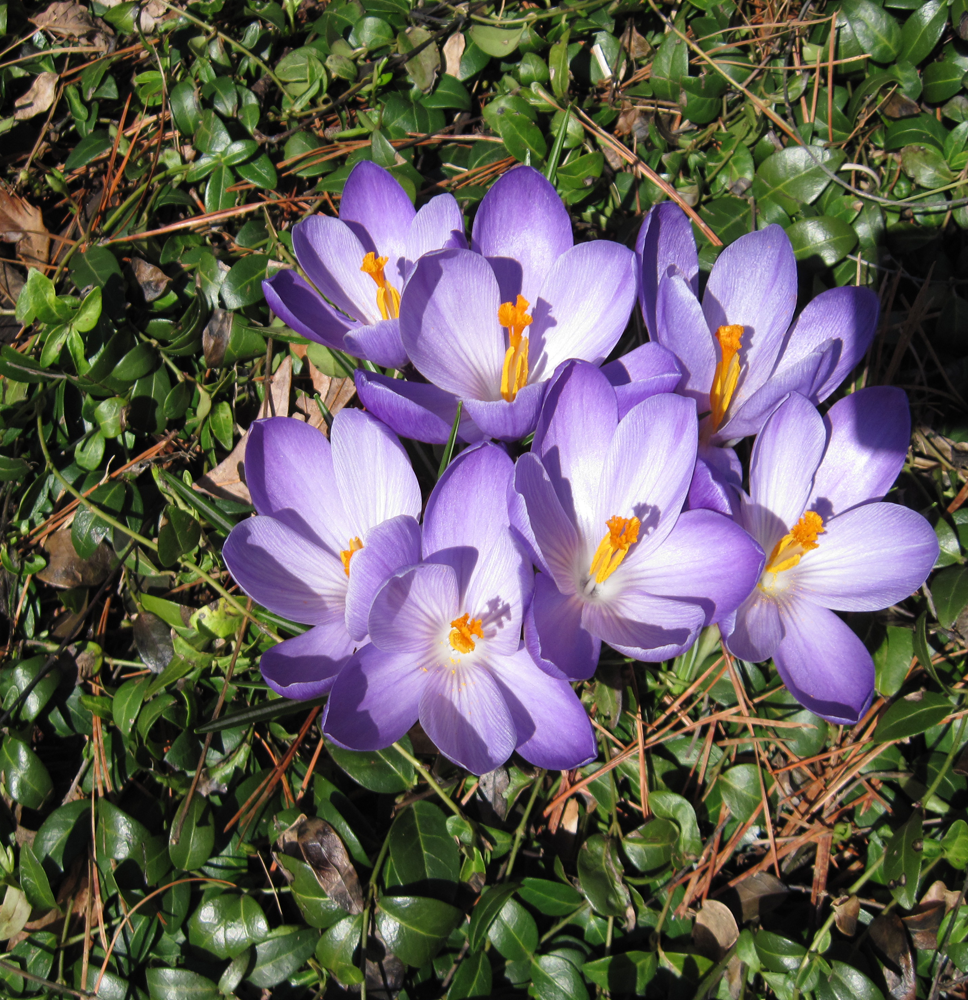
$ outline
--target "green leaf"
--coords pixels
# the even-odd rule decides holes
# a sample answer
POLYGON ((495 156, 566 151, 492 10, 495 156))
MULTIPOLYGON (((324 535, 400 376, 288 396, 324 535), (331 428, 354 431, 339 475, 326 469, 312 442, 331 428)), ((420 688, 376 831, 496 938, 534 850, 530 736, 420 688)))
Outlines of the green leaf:
POLYGON ((942 840, 942 847, 946 861, 955 869, 964 870, 968 864, 968 823, 961 819, 956 819, 951 825, 942 840))
POLYGON ((97 806, 96 841, 99 856, 121 861, 131 857, 143 862, 145 845, 149 838, 148 830, 138 821, 106 799, 99 799, 97 806))
POLYGON ((948 19, 948 4, 943 0, 926 0, 909 16, 901 30, 901 46, 897 61, 906 61, 916 66, 928 57, 940 38, 948 19))
POLYGON ((684 797, 674 793, 663 791, 657 791, 650 794, 650 805, 655 815, 675 821, 679 828, 680 834, 678 846, 685 856, 698 858, 702 852, 702 842, 694 808, 684 797))
POLYGON ((463 1000, 474 997, 488 997, 492 995, 492 975, 490 962, 485 952, 478 952, 466 956, 461 962, 453 978, 451 986, 446 995, 447 1000, 463 1000))
POLYGON ((575 911, 584 902, 581 894, 569 884, 539 878, 527 877, 522 880, 519 890, 520 898, 544 915, 555 917, 565 916, 575 911))
POLYGON ((189 513, 170 504, 165 510, 167 521, 160 529, 158 543, 158 558, 162 566, 168 567, 176 564, 181 556, 195 548, 200 541, 201 529, 195 518, 189 513))
MULTIPOLYGON (((0 350, 0 374, 14 381, 22 383, 40 383, 49 381, 49 377, 32 358, 22 355, 15 349, 5 344, 0 350)), ((32 270, 31 274, 38 273, 32 270)))
POLYGON ((199 102, 194 80, 190 77, 186 77, 172 88, 169 95, 170 107, 175 126, 183 136, 194 136, 201 122, 202 111, 199 102))
POLYGON ((497 918, 505 904, 518 888, 518 883, 504 883, 504 884, 486 887, 477 901, 471 914, 471 918, 468 930, 468 939, 471 951, 477 951, 482 947, 492 924, 497 918))
POLYGON ((952 566, 941 571, 932 580, 931 591, 939 624, 946 629, 951 629, 968 604, 968 566, 952 566))
POLYGON ((278 182, 278 176, 274 165, 267 153, 263 153, 253 159, 239 164, 235 168, 235 172, 244 180, 261 189, 268 190, 274 190, 278 182))
POLYGON ((84 800, 69 803, 54 810, 44 821, 37 833, 33 843, 33 849, 37 858, 41 861, 48 859, 62 872, 85 845, 90 831, 90 803, 84 800), (82 821, 82 817, 87 820, 86 826, 82 821))
POLYGON ((815 996, 820 1000, 884 1000, 884 996, 871 980, 856 968, 841 961, 832 960, 830 976, 820 976, 815 991, 815 996))
POLYGON ((226 534, 234 527, 234 521, 230 520, 216 505, 180 480, 164 470, 160 470, 160 475, 167 487, 195 509, 198 514, 220 531, 226 534))
POLYGON ((379 902, 376 914, 377 925, 389 951, 409 965, 419 968, 435 956, 450 933, 463 919, 462 911, 440 900, 416 897, 384 896, 379 902))
POLYGON ((247 981, 258 988, 267 989, 277 985, 297 971, 312 954, 319 939, 318 931, 310 928, 296 928, 284 926, 273 931, 269 938, 256 946, 256 957, 254 967, 247 977, 247 981))
POLYGON ((923 733, 929 728, 940 723, 953 709, 946 696, 932 692, 926 692, 917 700, 900 700, 891 705, 880 719, 873 735, 874 742, 884 742, 903 739, 923 733))
POLYGON ((143 703, 149 680, 143 677, 135 680, 127 681, 118 688, 112 700, 112 711, 114 723, 126 741, 133 732, 135 721, 143 703))
POLYGON ((221 295, 227 309, 232 310, 240 309, 263 300, 262 282, 266 276, 266 268, 269 258, 262 254, 252 254, 243 258, 231 267, 222 285, 221 295))
POLYGON ((715 120, 723 111, 722 97, 727 88, 726 82, 720 75, 709 73, 697 79, 683 75, 680 81, 681 91, 679 101, 685 118, 696 124, 706 124, 715 120))
POLYGON ((796 972, 799 968, 802 959, 806 954, 806 947, 768 931, 762 930, 755 934, 755 945, 762 964, 767 970, 778 973, 787 972, 796 972))
POLYGON ((839 38, 838 57, 842 59, 869 56, 876 62, 886 64, 896 60, 901 46, 901 30, 893 17, 870 0, 843 0, 838 21, 839 38))
POLYGON ((671 860, 674 848, 679 837, 679 828, 670 820, 654 817, 640 827, 625 836, 622 840, 622 849, 630 861, 639 871, 648 872, 663 868, 671 860))
POLYGON ((398 815, 391 828, 389 836, 389 853, 398 882, 409 890, 409 894, 436 897, 451 903, 455 899, 460 868, 459 853, 454 839, 448 834, 444 814, 435 804, 425 801, 417 801, 398 815))
POLYGON ((306 923, 313 927, 322 929, 331 927, 345 916, 346 911, 330 898, 320 884, 311 866, 304 861, 284 854, 278 854, 278 862, 294 877, 290 887, 294 899, 306 923))
POLYGON ((892 151, 911 145, 932 145, 942 149, 948 136, 948 130, 931 115, 923 114, 916 117, 904 118, 888 123, 883 146, 886 151, 892 151))
POLYGON ((955 180, 955 175, 948 167, 942 152, 933 146, 907 146, 902 150, 901 163, 903 171, 923 187, 930 189, 939 188, 951 183, 955 180))
POLYGON ((30 466, 23 459, 17 458, 11 458, 0 455, 0 481, 22 480, 30 470, 30 466))
POLYGON ((149 997, 153 1000, 222 1000, 221 994, 216 984, 200 974, 182 968, 149 968, 145 972, 149 997))
POLYGON ((717 782, 722 797, 728 806, 733 817, 743 822, 749 820, 762 802, 758 767, 753 764, 739 764, 723 772, 717 782))
POLYGON ((31 689, 22 702, 18 711, 19 718, 26 722, 32 722, 36 720, 58 688, 61 678, 60 668, 55 667, 42 674, 46 663, 46 656, 36 656, 19 662, 14 667, 5 669, 0 675, 6 686, 3 698, 3 708, 9 708, 29 688, 31 689))
POLYGON ((252 896, 244 894, 225 893, 205 900, 192 915, 188 923, 188 939, 192 947, 203 949, 220 959, 235 958, 252 945, 256 945, 265 940, 269 933, 269 924, 260 906, 252 896))
POLYGON ((531 982, 528 989, 529 995, 537 1000, 588 1000, 588 993, 578 969, 571 961, 561 955, 555 954, 546 954, 537 957, 531 964, 531 982))
POLYGON ((4 738, 0 751, 0 770, 11 798, 28 809, 40 809, 53 789, 53 783, 47 769, 33 750, 23 741, 8 733, 4 738))
MULTIPOLYGON (((178 842, 173 841, 178 821, 173 823, 170 832, 168 849, 170 860, 175 867, 184 871, 199 870, 210 858, 214 849, 215 829, 208 804, 202 797, 196 794, 189 804, 178 842)), ((180 817, 184 807, 183 803, 175 815, 180 817)))
POLYGON ((914 906, 918 898, 918 888, 923 852, 923 837, 921 813, 917 808, 886 844, 883 867, 883 872, 894 897, 901 906, 909 909, 914 906))
POLYGON ((219 443, 227 451, 231 450, 234 432, 234 419, 231 405, 228 401, 222 400, 214 407, 209 417, 209 424, 214 435, 219 443))
POLYGON ((470 94, 464 85, 459 80, 452 76, 446 74, 442 75, 434 92, 424 97, 422 102, 426 108, 470 110, 471 106, 471 99, 470 94))
POLYGON ((212 172, 206 187, 204 202, 206 213, 212 213, 235 206, 235 192, 227 190, 234 182, 234 177, 231 169, 220 163, 212 172))
POLYGON ((46 911, 52 909, 57 905, 46 872, 34 854, 31 845, 24 843, 21 848, 20 855, 20 884, 32 907, 46 911))
POLYGON ((622 871, 615 842, 602 834, 594 834, 583 843, 579 851, 577 865, 581 890, 596 911, 604 916, 623 916, 631 902, 629 892, 622 879, 622 871))
POLYGON ((912 629, 893 626, 887 626, 884 640, 873 656, 875 667, 875 687, 882 696, 889 698, 897 694, 908 674, 914 654, 912 629))
POLYGON ((111 377, 123 383, 131 383, 147 374, 155 368, 159 360, 157 352, 151 345, 144 343, 139 343, 126 353, 117 364, 111 373, 111 377))
POLYGON ((7 885, 2 904, 0 904, 0 934, 5 940, 20 933, 30 916, 31 907, 24 892, 20 889, 12 885, 7 885))
POLYGON ((357 954, 361 938, 363 914, 346 916, 330 927, 319 940, 315 950, 315 956, 322 965, 336 976, 339 981, 345 985, 353 985, 362 981, 363 976, 358 966, 357 954))
MULTIPOLYGON (((64 323, 71 319, 73 311, 67 301, 57 296, 53 281, 36 268, 28 272, 27 280, 18 298, 15 317, 22 323, 32 322, 34 318, 49 324, 64 323)), ((22 356, 11 348, 7 348, 18 356, 10 360, 20 360, 22 356)))
POLYGON ((497 951, 509 962, 527 961, 533 954, 539 945, 539 935, 537 925, 533 917, 522 905, 512 898, 507 898, 488 930, 488 938, 497 951))
POLYGON ((105 130, 96 130, 83 138, 72 150, 65 161, 64 170, 68 172, 87 165, 100 156, 108 152, 113 147, 113 140, 105 130))
POLYGON ((830 216, 820 216, 804 219, 795 223, 787 231, 796 259, 800 261, 810 261, 818 258, 825 266, 833 266, 851 252, 857 244, 858 238, 853 226, 842 219, 830 216))
POLYGON ((227 127, 213 110, 205 110, 202 114, 194 135, 193 143, 200 153, 211 154, 220 153, 230 145, 231 140, 227 127))
POLYGON ((565 30, 560 39, 552 45, 549 54, 549 71, 552 89, 555 96, 561 101, 567 94, 569 87, 569 66, 568 43, 570 35, 570 28, 565 30))
POLYGON ((659 48, 653 60, 650 79, 656 96, 662 99, 678 103, 680 94, 680 82, 688 74, 688 48, 684 40, 674 33, 668 33, 659 48))
POLYGON ((534 110, 522 98, 506 96, 491 101, 484 109, 484 116, 489 125, 499 134, 508 150, 519 161, 526 162, 530 159, 534 163, 542 160, 547 152, 547 146, 542 131, 533 121, 534 110))
POLYGON ((473 25, 467 33, 472 42, 487 55, 495 58, 506 59, 518 48, 524 28, 502 29, 481 25, 473 25))
POLYGON ((599 986, 604 990, 608 989, 617 994, 632 994, 636 996, 643 996, 647 986, 658 970, 658 959, 654 952, 631 951, 585 963, 582 969, 585 978, 599 986))
POLYGON ((962 88, 962 80, 965 70, 953 60, 944 59, 938 62, 929 63, 923 70, 923 99, 929 103, 942 103, 957 94, 962 88))
POLYGON ((415 780, 414 767, 392 746, 380 751, 357 751, 347 750, 330 743, 327 748, 328 753, 338 766, 363 788, 382 794, 397 794, 412 788, 415 780))
POLYGON ((845 158, 843 151, 809 147, 792 146, 774 153, 761 164, 754 180, 753 192, 758 199, 770 198, 791 214, 798 212, 801 205, 814 203, 831 181, 823 166, 834 174, 845 158))

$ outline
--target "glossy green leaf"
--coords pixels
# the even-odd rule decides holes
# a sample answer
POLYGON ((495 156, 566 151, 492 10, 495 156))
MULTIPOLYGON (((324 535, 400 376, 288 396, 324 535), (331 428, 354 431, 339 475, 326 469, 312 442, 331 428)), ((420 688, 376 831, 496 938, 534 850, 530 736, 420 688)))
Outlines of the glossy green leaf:
POLYGON ((518 893, 521 899, 540 913, 548 916, 557 917, 565 916, 573 912, 582 905, 583 899, 580 893, 570 885, 541 878, 525 877, 521 882, 518 893))
POLYGON ((399 896, 385 896, 380 900, 376 913, 377 925, 389 950, 409 966, 420 967, 430 960, 441 948, 446 938, 463 918, 462 912, 454 906, 436 899, 399 896))
POLYGON ((880 694, 886 697, 893 697, 901 688, 909 672, 914 655, 913 633, 910 628, 887 626, 885 638, 874 654, 875 674, 875 687, 880 694))
POLYGON ((558 954, 543 954, 535 958, 531 964, 531 983, 529 987, 529 995, 537 1000, 588 1000, 588 993, 579 970, 568 958, 558 954))
POLYGON ((901 48, 902 41, 901 30, 896 20, 882 8, 869 0, 846 0, 841 6, 838 21, 839 36, 838 57, 842 59, 869 56, 876 62, 886 64, 896 59, 901 48))
POLYGON ((630 951, 587 962, 582 969, 585 978, 603 989, 609 989, 615 993, 624 994, 643 995, 647 986, 655 976, 658 969, 658 960, 655 952, 630 951))
POLYGON ((800 261, 818 261, 829 267, 840 261, 857 246, 857 234, 850 224, 841 219, 830 216, 821 216, 800 220, 787 230, 787 234, 793 247, 795 258, 800 261))
POLYGON ((602 834, 595 834, 587 839, 579 849, 577 866, 581 890, 596 911, 604 916, 623 916, 631 902, 628 890, 622 879, 622 871, 616 843, 602 834))
POLYGON ((534 953, 538 946, 539 938, 538 928, 534 918, 522 905, 512 898, 507 898, 497 915, 488 928, 487 936, 494 948, 507 960, 512 962, 528 960, 534 953))
POLYGON ((203 949, 220 959, 233 958, 242 953, 249 947, 265 940, 269 933, 269 925, 261 908, 254 898, 247 894, 224 893, 208 899, 197 908, 188 922, 188 938, 193 947, 203 949))
POLYGON ((739 764, 724 771, 717 782, 722 798, 729 807, 731 815, 742 822, 749 820, 762 802, 758 767, 753 764, 739 764))
POLYGON ((332 744, 327 747, 327 751, 338 766, 357 783, 368 790, 384 794, 396 794, 407 790, 413 786, 415 779, 415 772, 412 764, 399 754, 393 746, 379 751, 353 751, 344 749, 332 744))
POLYGON ((914 810, 909 818, 895 833, 885 847, 883 872, 894 897, 901 906, 909 909, 913 907, 919 897, 918 887, 923 853, 923 843, 922 820, 920 811, 914 810))
POLYGON ((31 845, 25 843, 20 849, 19 879, 20 885, 32 907, 36 909, 49 910, 55 907, 56 903, 46 872, 34 854, 31 845))
POLYGON ((187 969, 173 968, 152 968, 147 970, 146 977, 149 997, 153 1000, 221 1000, 221 994, 216 984, 202 975, 187 969))
POLYGON ((437 806, 428 801, 417 801, 398 815, 389 833, 389 853, 397 879, 412 894, 437 897, 452 903, 456 896, 460 864, 458 849, 454 840, 447 831, 445 816, 437 806))
POLYGON ((925 732, 930 727, 939 724, 953 709, 946 696, 932 692, 925 692, 913 700, 902 699, 891 705, 880 719, 873 735, 874 742, 885 742, 893 740, 899 740, 925 732))
POLYGON ((934 577, 931 583, 931 590, 939 624, 946 629, 952 628, 968 604, 968 568, 961 566, 953 566, 943 570, 934 577))
POLYGON ((363 922, 363 914, 345 916, 326 931, 319 940, 315 950, 315 957, 325 968, 333 973, 342 984, 351 985, 359 983, 363 977, 358 965, 357 958, 363 922))
POLYGON ((906 20, 901 31, 901 45, 898 57, 899 61, 906 61, 914 65, 921 63, 932 51, 940 38, 948 19, 948 4, 943 0, 924 0, 906 20))
POLYGON ((513 895, 519 886, 514 882, 486 887, 476 903, 471 915, 471 919, 468 931, 468 940, 472 951, 477 951, 482 947, 492 924, 501 912, 505 904, 513 895))
POLYGON ((96 130, 81 139, 71 151, 64 164, 64 169, 68 172, 86 166, 112 148, 113 140, 107 132, 102 130, 96 130))
POLYGON ((232 310, 239 309, 263 300, 262 282, 266 276, 266 268, 269 258, 261 254, 250 254, 234 264, 226 276, 221 288, 221 295, 227 309, 232 310))
POLYGON ((266 989, 276 986, 299 969, 314 950, 319 938, 318 932, 312 929, 282 926, 272 931, 268 938, 257 945, 254 966, 245 978, 255 987, 266 989))
POLYGON ((23 741, 8 732, 0 746, 0 771, 7 789, 12 799, 29 809, 40 809, 53 789, 53 784, 48 770, 34 751, 23 741))
MULTIPOLYGON (((213 852, 215 840, 215 828, 207 802, 200 796, 196 794, 192 799, 188 807, 177 843, 174 839, 176 824, 172 825, 168 849, 171 862, 175 867, 185 871, 199 869, 208 861, 213 852)), ((183 803, 176 815, 180 818, 184 807, 183 803)))
POLYGON ((477 952, 466 956, 459 965, 446 995, 448 1000, 463 1000, 475 997, 488 997, 492 995, 492 973, 489 958, 484 952, 477 952))
POLYGON ((517 28, 508 30, 482 25, 473 25, 468 32, 468 36, 473 43, 486 54, 494 58, 507 59, 517 48, 524 29, 517 28))

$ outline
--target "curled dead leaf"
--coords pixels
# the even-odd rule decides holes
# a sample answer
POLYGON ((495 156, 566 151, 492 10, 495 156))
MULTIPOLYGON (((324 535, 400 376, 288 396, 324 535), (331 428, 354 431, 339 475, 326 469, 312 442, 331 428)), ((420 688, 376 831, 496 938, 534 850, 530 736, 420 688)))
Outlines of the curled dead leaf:
POLYGON ((860 910, 860 904, 859 899, 855 894, 843 901, 834 904, 835 924, 838 930, 846 936, 851 937, 855 934, 860 910))
POLYGON ((911 946, 903 923, 896 913, 891 912, 879 916, 872 921, 868 930, 870 940, 873 945, 890 997, 894 1000, 914 1000, 916 993, 916 980, 911 946))
POLYGON ((716 962, 721 960, 739 937, 739 930, 733 914, 727 906, 717 900, 707 899, 703 904, 696 918, 692 932, 693 944, 700 953, 716 962))
POLYGON ((233 313, 216 307, 203 331, 203 349, 206 365, 210 367, 220 367, 232 333, 233 313))
POLYGON ((145 303, 151 303, 164 295, 172 279, 156 266, 138 257, 133 257, 129 265, 130 273, 140 290, 145 303))
POLYGON ((13 117, 17 120, 25 120, 47 111, 54 102, 59 74, 49 71, 44 71, 37 76, 28 91, 15 101, 15 111, 13 117))
POLYGON ((324 820, 314 817, 300 816, 293 825, 286 829, 277 840, 277 845, 282 852, 303 861, 310 866, 321 887, 335 903, 352 915, 363 911, 363 898, 357 874, 341 839, 333 827, 324 820))
POLYGON ((47 7, 43 12, 30 19, 38 29, 44 30, 56 35, 79 37, 95 29, 95 23, 89 12, 83 5, 72 0, 64 0, 64 2, 56 2, 47 7))
POLYGON ((41 211, 18 195, 0 186, 0 237, 4 242, 17 243, 17 253, 25 263, 37 266, 48 263, 51 237, 44 224, 41 211))
POLYGON ((43 546, 49 563, 37 575, 40 580, 52 586, 65 589, 97 586, 104 580, 110 571, 113 563, 113 552, 104 542, 99 543, 90 559, 82 559, 74 549, 70 528, 63 528, 49 535, 43 546))
POLYGON ((141 659, 152 672, 159 673, 167 667, 174 655, 171 628, 160 617, 148 612, 142 612, 135 619, 133 625, 133 633, 136 646, 141 659))
POLYGON ((777 877, 768 872, 759 872, 737 884, 733 890, 722 896, 734 913, 739 912, 742 923, 753 919, 765 917, 784 902, 790 891, 777 877))
POLYGON ((445 64, 444 73, 459 78, 460 65, 466 45, 464 35, 458 32, 448 38, 443 47, 443 55, 445 64))

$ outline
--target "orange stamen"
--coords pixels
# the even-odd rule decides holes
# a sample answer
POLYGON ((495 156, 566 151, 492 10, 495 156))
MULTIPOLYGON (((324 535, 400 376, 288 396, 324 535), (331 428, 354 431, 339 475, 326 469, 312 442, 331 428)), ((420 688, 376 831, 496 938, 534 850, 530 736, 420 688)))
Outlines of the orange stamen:
POLYGON ((626 518, 616 515, 605 521, 609 530, 595 552, 589 571, 589 576, 594 576, 596 583, 602 583, 618 568, 631 546, 637 542, 641 523, 637 517, 626 518))
POLYGON ((466 612, 463 616, 451 622, 452 630, 449 635, 450 644, 455 651, 465 654, 475 650, 475 643, 473 637, 483 638, 482 619, 470 620, 470 615, 466 612))
POLYGON ((822 517, 814 511, 807 511, 793 527, 775 546, 767 563, 765 573, 776 574, 796 566, 805 553, 818 547, 818 536, 825 532, 822 517))
POLYGON ((529 347, 528 338, 523 336, 524 329, 532 323, 532 318, 526 314, 530 303, 519 294, 515 303, 508 302, 501 305, 498 311, 498 319, 500 324, 508 329, 508 340, 509 344, 503 364, 501 386, 501 395, 504 400, 510 402, 514 400, 518 391, 526 385, 529 373, 528 351, 529 347))
POLYGON ((350 572, 350 564, 353 554, 363 548, 363 543, 359 537, 350 538, 349 549, 341 551, 340 555, 344 570, 348 578, 350 572))
POLYGON ((744 327, 740 325, 719 326, 715 335, 720 348, 720 360, 716 367, 710 395, 712 432, 715 432, 722 425, 737 385, 741 369, 738 353, 741 346, 744 327))
POLYGON ((397 318, 399 314, 400 294, 397 290, 387 283, 384 273, 384 269, 388 261, 388 257, 377 257, 372 251, 365 255, 360 270, 369 275, 375 282, 377 286, 377 304, 383 319, 397 318))

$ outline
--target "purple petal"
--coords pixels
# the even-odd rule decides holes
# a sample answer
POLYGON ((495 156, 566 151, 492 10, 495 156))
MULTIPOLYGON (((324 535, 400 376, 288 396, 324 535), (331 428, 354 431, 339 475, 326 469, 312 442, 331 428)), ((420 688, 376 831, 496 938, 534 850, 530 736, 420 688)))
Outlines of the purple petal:
POLYGON ((386 277, 400 291, 405 276, 399 269, 398 261, 405 255, 409 231, 416 212, 406 192, 390 173, 371 161, 363 160, 355 165, 345 183, 340 202, 340 220, 348 225, 361 241, 366 251, 389 258, 386 277))
POLYGON ((382 319, 376 303, 376 285, 371 277, 360 270, 366 251, 362 243, 346 224, 337 219, 316 214, 293 226, 292 234, 293 248, 300 265, 313 285, 334 305, 349 316, 369 325, 382 319))
POLYGON ((512 479, 507 496, 509 521, 512 535, 519 546, 531 562, 542 570, 547 572, 532 529, 525 500, 516 490, 512 479))
POLYGON ((862 717, 872 701, 875 675, 871 657, 861 641, 834 613, 804 600, 798 600, 783 609, 784 637, 774 654, 774 662, 784 683, 798 701, 815 714, 837 724, 853 725, 862 717))
POLYGON ((626 592, 609 596, 595 603, 586 603, 583 608, 582 624, 590 633, 601 638, 619 651, 635 659, 651 662, 657 662, 680 654, 692 645, 704 623, 704 611, 696 604, 635 592, 626 592))
POLYGON ((648 558, 632 563, 626 571, 624 563, 612 576, 623 588, 698 603, 703 610, 706 625, 718 622, 744 602, 758 582, 764 563, 764 552, 741 527, 723 515, 709 510, 695 510, 682 513, 668 537, 648 558))
POLYGON ((453 669, 438 669, 430 672, 420 700, 419 715, 423 729, 444 755, 472 773, 483 774, 493 770, 505 762, 514 750, 517 742, 515 725, 500 687, 482 662, 471 665, 459 665, 453 669))
POLYGON ((345 338, 345 350, 354 356, 368 360, 385 367, 401 369, 409 362, 400 337, 399 318, 385 319, 370 325, 360 325, 353 328, 345 338))
POLYGON ((783 637, 784 631, 779 604, 755 588, 737 612, 732 628, 721 626, 728 650, 735 656, 750 662, 761 662, 771 658, 783 637))
POLYGON ((817 548, 804 555, 799 564, 787 572, 795 576, 796 591, 821 606, 842 611, 869 611, 882 609, 906 598, 922 585, 933 567, 939 551, 938 539, 930 524, 918 513, 905 507, 888 503, 874 503, 854 508, 830 520, 819 537, 817 548))
POLYGON ((297 333, 306 338, 343 351, 345 334, 356 327, 356 323, 335 310, 293 269, 279 270, 269 279, 263 281, 262 286, 267 301, 272 311, 297 333))
POLYGON ((658 287, 656 329, 652 336, 656 342, 671 351, 678 361, 683 375, 677 391, 698 400, 703 411, 709 408, 708 397, 719 355, 715 339, 710 330, 698 300, 691 288, 680 274, 674 274, 661 280, 658 287))
POLYGON ((551 770, 570 770, 595 758, 597 751, 596 741, 587 713, 570 685, 566 681, 551 677, 535 666, 524 649, 511 656, 493 660, 490 664, 491 671, 501 689, 515 725, 518 753, 534 765, 551 770))
POLYGON ((358 750, 376 750, 385 748, 401 738, 417 721, 420 696, 428 673, 421 670, 412 653, 387 654, 371 644, 361 649, 339 673, 330 694, 322 724, 325 734, 339 745, 358 750))
POLYGON ((903 467, 910 438, 910 416, 906 394, 896 387, 880 386, 862 389, 836 402, 827 413, 828 441, 822 462, 816 473, 810 505, 826 519, 857 504, 882 499, 889 490, 903 467))
POLYGON ((650 338, 656 339, 656 306, 658 286, 670 273, 680 273, 694 296, 698 294, 698 255, 690 221, 683 211, 672 202, 664 202, 651 209, 645 219, 637 237, 636 253, 641 271, 639 302, 650 338))
POLYGON ((300 700, 319 697, 331 689, 337 675, 349 661, 356 645, 347 633, 344 624, 337 619, 327 625, 320 625, 294 638, 288 639, 266 651, 262 657, 260 665, 263 677, 270 688, 286 698, 300 700))
POLYGON ((750 481, 752 505, 744 505, 742 516, 745 526, 768 554, 779 540, 793 527, 802 515, 811 492, 814 473, 820 462, 826 442, 826 435, 822 419, 813 406, 802 396, 793 393, 772 415, 754 443, 751 461, 750 481))
POLYGON ((636 404, 653 395, 675 391, 682 378, 681 368, 674 354, 657 343, 646 343, 617 359, 603 366, 601 370, 615 390, 619 408, 620 419, 636 404))
POLYGON ((872 342, 879 316, 879 300, 871 289, 850 286, 825 290, 807 305, 790 330, 780 361, 783 366, 796 361, 820 347, 828 340, 833 340, 840 345, 836 366, 816 392, 815 402, 823 401, 834 391, 862 358, 872 342))
POLYGON ((721 253, 712 270, 703 298, 703 311, 711 332, 724 325, 741 325, 745 327, 740 357, 747 369, 744 381, 748 394, 769 377, 793 316, 797 298, 797 278, 795 261, 789 239, 781 227, 774 224, 762 230, 742 236, 721 253))
MULTIPOLYGON (((401 436, 432 444, 444 444, 448 441, 457 411, 458 398, 431 384, 390 378, 381 374, 357 370, 354 376, 358 395, 366 408, 401 436)), ((479 441, 483 435, 468 417, 462 417, 459 429, 459 440, 466 442, 479 441)))
POLYGON ((368 616, 376 594, 386 581, 401 568, 418 563, 420 559, 420 530, 416 520, 411 516, 400 515, 378 525, 367 534, 363 548, 354 553, 351 559, 345 606, 346 629, 353 638, 361 642, 368 634, 368 616))
POLYGON ((257 516, 241 522, 232 529, 223 547, 223 557, 233 577, 244 592, 269 610, 293 621, 313 625, 326 625, 343 618, 346 586, 346 577, 339 559, 320 548, 275 518, 257 516))
POLYGON ((534 596, 524 622, 525 642, 531 658, 547 673, 554 677, 576 680, 589 679, 595 672, 600 657, 601 640, 587 631, 582 625, 582 600, 575 595, 563 595, 550 577, 542 573, 536 575, 534 596))
POLYGON ((538 171, 521 165, 507 172, 492 185, 478 208, 472 231, 472 248, 490 260, 500 286, 502 302, 513 301, 520 293, 531 303, 535 303, 545 278, 559 256, 573 246, 573 240, 569 215, 554 188, 538 171))
POLYGON ((501 441, 517 441, 533 432, 537 424, 546 389, 546 381, 525 386, 517 392, 514 400, 510 403, 500 399, 492 401, 464 397, 464 407, 469 417, 484 435, 501 441))
POLYGON ((331 445, 323 433, 301 421, 286 417, 275 417, 256 421, 251 424, 245 452, 245 478, 257 513, 278 519, 309 540, 338 555, 355 532, 351 532, 352 521, 345 510, 333 472, 331 445))
POLYGON ((441 647, 449 655, 447 639, 451 622, 460 615, 456 576, 450 567, 424 563, 401 570, 394 574, 377 593, 372 603, 368 619, 368 630, 373 644, 387 652, 400 653, 409 652, 416 656, 424 652, 440 656, 441 647))
POLYGON ((402 514, 418 517, 422 503, 419 485, 405 450, 387 425, 362 410, 343 409, 335 416, 331 432, 333 471, 354 536, 362 536, 374 526, 387 519, 402 514))
POLYGON ((406 247, 406 255, 408 263, 408 272, 422 255, 436 250, 453 248, 466 249, 467 244, 464 232, 464 218, 456 200, 452 194, 442 194, 434 197, 418 211, 410 227, 406 247))
POLYGON ((687 505, 688 509, 711 509, 732 517, 740 508, 743 471, 741 463, 734 449, 700 444, 696 464, 689 490, 687 505))
POLYGON ((633 254, 625 246, 606 240, 575 245, 560 256, 541 285, 539 299, 531 300, 533 321, 528 331, 534 379, 547 378, 560 363, 573 358, 600 364, 615 346, 625 329, 634 304, 636 286, 633 254), (538 360, 540 355, 545 366, 543 370, 538 360))
POLYGON ((486 260, 469 250, 445 250, 422 257, 412 272, 402 298, 400 328, 404 348, 415 366, 430 382, 460 397, 487 400, 500 399, 501 376, 506 350, 506 337, 497 320, 501 300, 495 276, 486 260))

